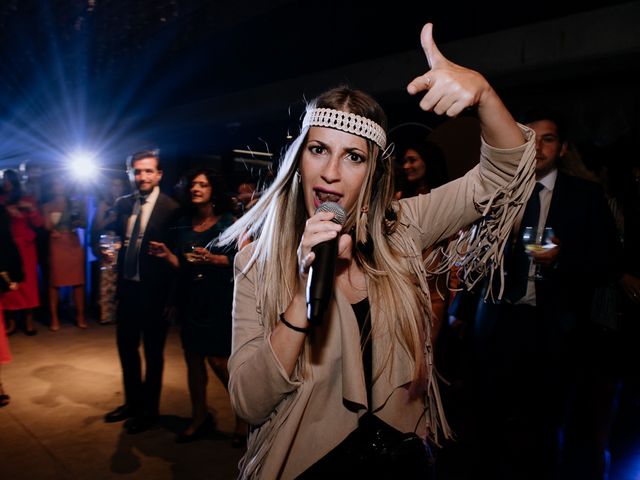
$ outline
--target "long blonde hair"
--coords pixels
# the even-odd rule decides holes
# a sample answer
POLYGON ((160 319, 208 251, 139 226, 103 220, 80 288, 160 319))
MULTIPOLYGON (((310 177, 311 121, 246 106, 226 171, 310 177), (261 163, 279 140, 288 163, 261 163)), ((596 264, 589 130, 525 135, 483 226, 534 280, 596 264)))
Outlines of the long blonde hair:
MULTIPOLYGON (((430 310, 429 302, 406 259, 414 254, 400 242, 391 243, 390 238, 399 226, 392 202, 394 194, 393 169, 390 158, 368 139, 368 172, 355 206, 348 212, 344 231, 351 232, 354 240, 354 258, 368 278, 369 296, 372 310, 381 321, 373 321, 374 333, 382 331, 391 335, 415 362, 411 392, 417 393, 424 388, 426 374, 425 345, 428 335, 425 330, 430 310)), ((248 235, 253 239, 253 253, 246 269, 255 264, 257 271, 257 297, 264 324, 269 332, 277 325, 279 313, 285 310, 291 301, 297 288, 298 276, 297 248, 303 233, 307 216, 298 170, 299 162, 307 140, 308 129, 303 129, 284 154, 276 178, 254 207, 224 232, 220 239, 221 244, 237 243, 248 235)), ((357 114, 375 121, 386 130, 387 124, 386 115, 377 102, 366 93, 344 87, 339 87, 326 92, 309 104, 308 108, 329 108, 357 114)), ((395 342, 391 342, 392 350, 388 352, 385 363, 394 357, 395 342)))

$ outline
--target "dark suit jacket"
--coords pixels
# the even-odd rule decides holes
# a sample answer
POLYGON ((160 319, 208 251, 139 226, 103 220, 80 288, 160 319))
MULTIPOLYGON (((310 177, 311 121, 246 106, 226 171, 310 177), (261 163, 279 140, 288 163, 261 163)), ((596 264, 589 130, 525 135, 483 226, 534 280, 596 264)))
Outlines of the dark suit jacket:
MULTIPOLYGON (((545 226, 552 227, 561 244, 561 248, 555 266, 541 268, 541 273, 546 280, 536 281, 536 305, 554 328, 567 332, 589 323, 595 286, 606 284, 621 275, 620 266, 621 247, 612 215, 606 203, 602 189, 598 184, 558 172, 545 226)), ((476 331, 482 336, 489 334, 502 314, 502 309, 491 301, 483 302, 484 290, 479 295, 478 309, 476 316, 476 331)), ((510 252, 505 252, 505 270, 509 272, 510 252)), ((509 274, 505 290, 509 292, 509 274)))
MULTIPOLYGON (((148 254, 150 241, 164 242, 171 250, 175 244, 176 223, 178 215, 178 204, 165 194, 160 193, 152 211, 143 236, 139 254, 140 300, 145 310, 162 311, 166 305, 171 293, 176 276, 175 271, 166 260, 148 254)), ((134 193, 120 198, 116 202, 115 206, 117 213, 117 232, 124 241, 126 235, 127 222, 133 210, 134 203, 137 197, 134 193)), ((118 259, 118 296, 123 297, 123 289, 127 282, 123 282, 123 263, 127 248, 123 245, 120 251, 118 259)))
POLYGON ((545 226, 552 227, 561 244, 560 252, 555 266, 542 269, 542 273, 548 280, 536 282, 536 301, 537 305, 555 316, 569 329, 589 320, 593 291, 597 285, 604 285, 621 275, 620 266, 621 247, 613 218, 605 199, 602 189, 598 184, 565 174, 559 173, 556 182, 545 226))

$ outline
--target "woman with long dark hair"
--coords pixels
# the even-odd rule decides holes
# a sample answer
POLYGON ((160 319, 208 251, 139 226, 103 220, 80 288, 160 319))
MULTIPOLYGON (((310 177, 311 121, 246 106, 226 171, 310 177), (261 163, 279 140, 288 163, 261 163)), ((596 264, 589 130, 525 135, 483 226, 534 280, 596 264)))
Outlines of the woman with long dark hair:
POLYGON ((421 194, 427 194, 433 189, 447 182, 447 174, 446 161, 440 148, 434 143, 428 140, 414 139, 398 145, 396 152, 397 162, 401 168, 401 175, 397 180, 398 198, 405 198, 421 194))
MULTIPOLYGON (((214 245, 220 234, 233 223, 232 204, 224 189, 223 184, 214 170, 207 168, 201 168, 188 172, 183 183, 187 199, 185 215, 180 219, 176 252, 172 252, 161 242, 150 242, 152 254, 164 258, 180 272, 178 291, 178 315, 181 328, 181 337, 188 373, 188 382, 193 414, 192 422, 187 429, 178 435, 176 442, 183 443, 202 438, 214 428, 213 417, 207 412, 206 389, 208 380, 207 363, 227 389, 229 377, 227 363, 231 348, 231 312, 233 293, 233 261, 236 251, 232 248, 223 249, 214 245)), ((233 439, 234 444, 240 446, 245 438, 245 424, 237 419, 236 432, 233 439)))

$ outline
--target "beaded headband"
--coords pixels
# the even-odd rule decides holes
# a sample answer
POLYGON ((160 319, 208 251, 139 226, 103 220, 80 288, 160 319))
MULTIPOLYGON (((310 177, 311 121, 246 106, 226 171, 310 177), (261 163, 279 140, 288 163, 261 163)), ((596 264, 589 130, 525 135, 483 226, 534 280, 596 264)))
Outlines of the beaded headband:
POLYGON ((355 114, 327 108, 317 108, 308 110, 303 120, 303 128, 310 126, 328 127, 357 135, 368 139, 374 142, 383 150, 386 148, 386 135, 384 129, 377 123, 365 117, 355 114))

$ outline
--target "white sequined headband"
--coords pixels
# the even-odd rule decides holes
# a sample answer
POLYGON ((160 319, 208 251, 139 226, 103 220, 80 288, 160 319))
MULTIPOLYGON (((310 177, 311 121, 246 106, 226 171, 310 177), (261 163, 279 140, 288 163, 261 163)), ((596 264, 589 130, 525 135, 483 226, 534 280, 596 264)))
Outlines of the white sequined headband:
POLYGON ((327 108, 316 108, 308 110, 303 120, 303 128, 313 126, 326 127, 336 129, 350 133, 369 139, 375 143, 383 150, 386 148, 386 135, 384 129, 377 123, 365 117, 355 114, 327 108))

